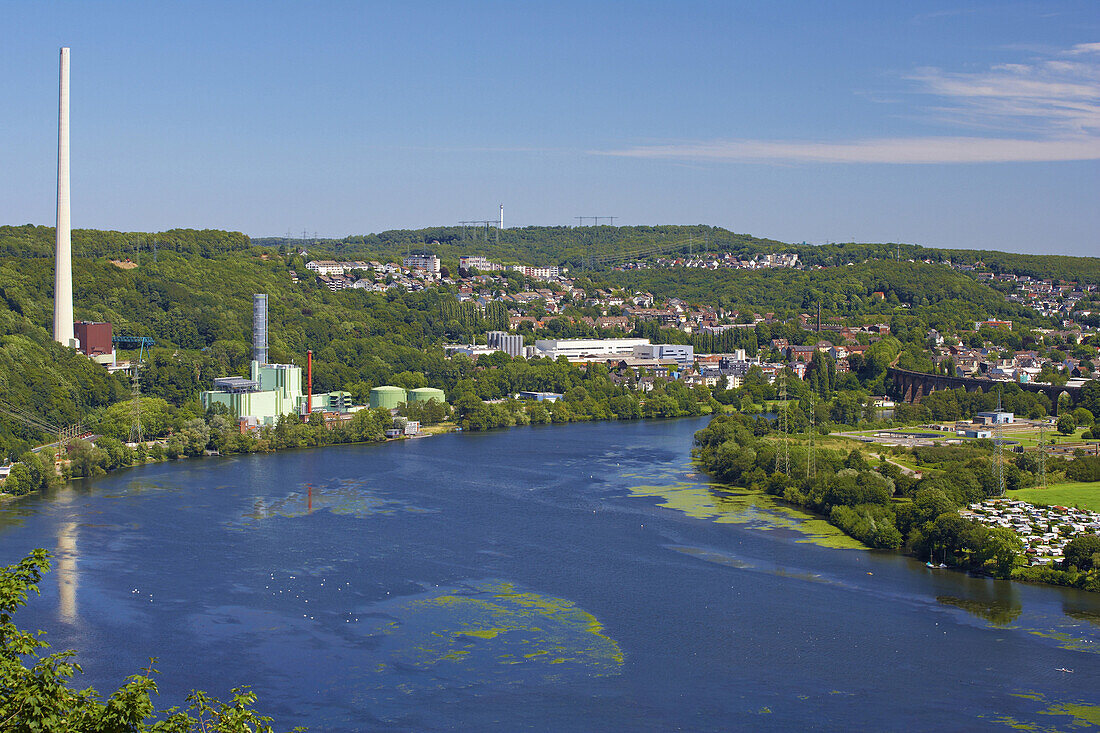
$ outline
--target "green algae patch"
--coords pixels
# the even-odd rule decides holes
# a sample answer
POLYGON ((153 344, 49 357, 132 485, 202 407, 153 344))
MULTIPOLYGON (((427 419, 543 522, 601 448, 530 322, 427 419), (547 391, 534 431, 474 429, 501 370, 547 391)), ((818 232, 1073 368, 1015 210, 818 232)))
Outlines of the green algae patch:
POLYGON ((1056 631, 1030 630, 1029 633, 1033 635, 1057 641, 1060 648, 1071 651, 1085 652, 1095 654, 1100 654, 1100 649, 1098 645, 1089 640, 1076 637, 1064 632, 1056 631))
MULTIPOLYGON (((1053 717, 1069 717, 1069 721, 1061 720, 1055 721, 1055 725, 1067 725, 1074 729, 1088 728, 1100 726, 1100 705, 1078 701, 1066 702, 1052 702, 1044 694, 1036 692, 1024 692, 1022 693, 1011 693, 1013 697, 1034 701, 1047 707, 1035 711, 1037 715, 1053 717)), ((1060 730, 1042 720, 1023 721, 1007 716, 1000 716, 993 721, 1018 730, 1030 730, 1055 731, 1060 730)))
POLYGON ((730 487, 723 484, 680 481, 663 485, 645 485, 630 487, 631 496, 661 499, 659 506, 681 512, 692 518, 713 521, 719 523, 745 525, 755 529, 770 530, 788 530, 802 535, 795 541, 838 549, 868 549, 864 544, 848 536, 825 520, 810 513, 784 504, 764 492, 730 487))
POLYGON ((365 682, 367 687, 392 686, 392 677, 405 677, 410 690, 486 684, 529 684, 620 674, 624 659, 620 645, 606 634, 600 620, 571 601, 533 592, 510 583, 493 581, 477 583, 377 604, 372 610, 377 622, 367 630, 383 658, 377 678, 365 682))
POLYGON ((1041 714, 1048 715, 1061 715, 1070 716, 1075 719, 1074 724, 1078 726, 1082 722, 1095 726, 1100 726, 1100 705, 1094 705, 1067 703, 1053 705, 1045 711, 1041 711, 1041 714))

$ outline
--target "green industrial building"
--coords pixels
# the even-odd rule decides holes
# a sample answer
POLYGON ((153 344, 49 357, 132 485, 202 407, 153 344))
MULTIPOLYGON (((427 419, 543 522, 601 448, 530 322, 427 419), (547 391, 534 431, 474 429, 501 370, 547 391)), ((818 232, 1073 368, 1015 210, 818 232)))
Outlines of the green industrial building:
POLYGON ((408 392, 408 402, 426 402, 432 400, 436 400, 442 403, 446 402, 444 391, 438 388, 426 387, 413 389, 408 392))
POLYGON ((395 386, 386 385, 378 387, 372 388, 369 395, 369 407, 391 409, 397 408, 402 403, 407 402, 408 397, 405 389, 395 386))

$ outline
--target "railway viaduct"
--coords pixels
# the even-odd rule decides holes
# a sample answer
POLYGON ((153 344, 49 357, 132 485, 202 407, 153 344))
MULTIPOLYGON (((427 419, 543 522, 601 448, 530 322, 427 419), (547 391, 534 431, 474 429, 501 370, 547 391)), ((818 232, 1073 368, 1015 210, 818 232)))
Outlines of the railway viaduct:
MULTIPOLYGON (((986 392, 1006 382, 976 377, 964 377, 930 374, 890 367, 886 371, 905 402, 916 404, 921 402, 922 397, 934 391, 963 388, 968 392, 982 391, 986 392)), ((1044 383, 1018 383, 1019 387, 1025 391, 1046 394, 1051 401, 1054 416, 1058 414, 1058 401, 1062 393, 1067 393, 1075 405, 1079 402, 1082 387, 1078 386, 1060 386, 1044 383)))

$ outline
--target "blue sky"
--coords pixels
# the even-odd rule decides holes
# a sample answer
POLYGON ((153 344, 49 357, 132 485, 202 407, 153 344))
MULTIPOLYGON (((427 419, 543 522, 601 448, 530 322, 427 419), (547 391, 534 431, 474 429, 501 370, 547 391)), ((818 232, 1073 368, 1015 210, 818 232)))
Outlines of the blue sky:
POLYGON ((1092 0, 1037 2, 401 2, 0 2, 0 223, 53 223, 55 205, 57 52, 71 46, 73 226, 147 231, 179 227, 235 229, 254 235, 312 232, 334 236, 493 218, 503 202, 508 226, 571 224, 576 216, 616 216, 621 224, 709 224, 786 241, 886 241, 1031 252, 1100 255, 1100 7, 1092 0))

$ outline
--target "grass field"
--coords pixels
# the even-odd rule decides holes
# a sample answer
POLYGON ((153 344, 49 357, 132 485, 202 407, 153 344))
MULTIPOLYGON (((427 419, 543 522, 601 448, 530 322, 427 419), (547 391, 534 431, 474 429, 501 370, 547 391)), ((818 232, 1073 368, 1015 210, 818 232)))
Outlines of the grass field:
POLYGON ((1100 482, 1080 483, 1072 483, 1056 484, 1044 489, 1032 488, 1013 491, 1008 492, 1009 498, 1026 501, 1037 504, 1047 505, 1077 506, 1095 511, 1100 511, 1100 482))

